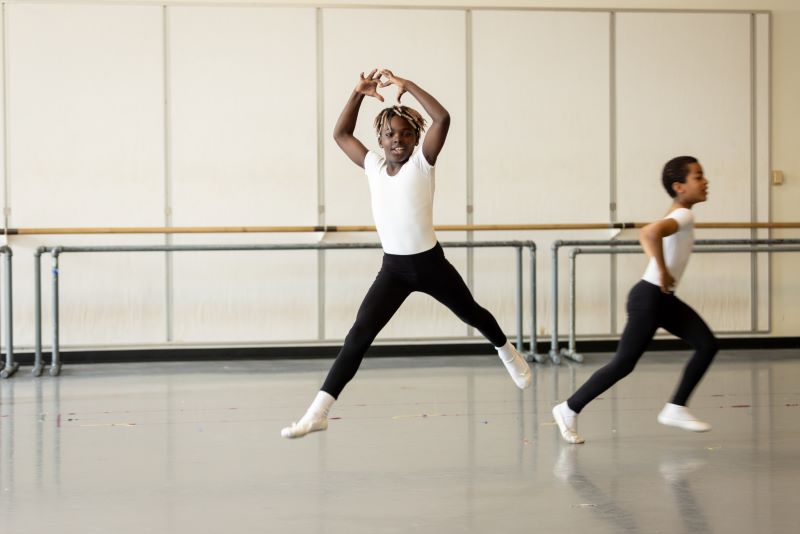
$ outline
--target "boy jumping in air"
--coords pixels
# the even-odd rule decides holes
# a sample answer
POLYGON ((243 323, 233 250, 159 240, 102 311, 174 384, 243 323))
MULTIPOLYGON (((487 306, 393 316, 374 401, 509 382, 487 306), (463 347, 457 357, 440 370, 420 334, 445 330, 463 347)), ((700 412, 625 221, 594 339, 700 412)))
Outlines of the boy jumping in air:
POLYGON ((499 356, 517 386, 522 390, 530 386, 532 378, 529 366, 507 339, 493 316, 476 302, 459 274, 446 258, 434 232, 433 223, 434 167, 446 140, 451 116, 437 100, 413 82, 396 76, 391 71, 375 69, 366 76, 362 73, 334 128, 334 138, 341 149, 354 163, 365 170, 370 188, 372 213, 384 253, 381 269, 359 308, 355 321, 320 391, 301 419, 281 431, 284 438, 299 438, 311 432, 327 430, 329 411, 345 386, 356 374, 365 353, 377 335, 412 292, 418 291, 428 294, 446 306, 465 322, 479 330, 496 348, 499 356), (402 95, 408 92, 420 103, 431 118, 431 124, 420 148, 416 150, 425 127, 425 119, 414 109, 399 105, 382 110, 375 120, 377 140, 382 153, 369 151, 353 134, 362 100, 367 96, 384 101, 377 88, 396 85, 398 105, 402 95))

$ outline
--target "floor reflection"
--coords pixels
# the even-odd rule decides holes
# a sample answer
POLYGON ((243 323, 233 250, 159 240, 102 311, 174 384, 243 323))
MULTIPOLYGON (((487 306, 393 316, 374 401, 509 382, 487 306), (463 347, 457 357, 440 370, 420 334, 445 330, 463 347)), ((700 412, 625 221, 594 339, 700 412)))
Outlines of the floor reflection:
POLYGON ((797 516, 796 480, 800 477, 800 351, 721 354, 692 399, 692 409, 715 425, 712 433, 694 434, 659 426, 654 418, 680 375, 686 354, 647 356, 631 376, 590 405, 580 417, 586 445, 570 446, 560 440, 549 411, 605 361, 591 356, 583 365, 535 366, 535 388, 520 393, 494 358, 466 357, 368 359, 335 408, 329 431, 294 441, 280 439, 278 430, 304 408, 325 374, 329 361, 256 361, 68 366, 60 377, 33 378, 22 372, 0 385, 0 533, 18 534, 57 531, 62 534, 96 532, 131 533, 305 532, 358 534, 583 532, 602 533, 664 532, 758 534, 794 532, 797 516))

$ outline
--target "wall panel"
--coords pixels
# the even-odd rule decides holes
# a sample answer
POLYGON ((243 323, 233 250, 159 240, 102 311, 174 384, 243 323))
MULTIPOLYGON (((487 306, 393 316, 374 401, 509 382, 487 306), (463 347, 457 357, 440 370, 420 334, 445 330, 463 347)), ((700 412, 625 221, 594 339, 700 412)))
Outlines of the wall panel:
MULTIPOLYGON (((164 195, 163 88, 161 8, 155 6, 53 5, 12 5, 6 5, 8 171, 10 222, 11 227, 156 226, 163 224, 164 195)), ((64 259, 63 343, 70 344, 154 343, 164 341, 164 282, 163 259, 153 257, 114 255, 101 256, 69 256, 64 259)), ((22 344, 32 343, 32 303, 31 253, 23 244, 45 240, 15 240, 17 341, 22 344)), ((47 237, 47 244, 131 244, 160 242, 160 237, 107 236, 77 237, 47 237)))
MULTIPOLYGON (((619 13, 616 26, 617 68, 617 162, 618 220, 652 221, 666 214, 671 201, 660 182, 663 164, 672 157, 687 154, 699 158, 710 182, 708 201, 694 207, 697 222, 749 221, 751 217, 752 192, 751 187, 751 61, 750 14, 619 13)), ((697 308, 712 326, 721 329, 750 329, 751 272, 749 259, 705 256, 692 258, 679 291, 681 296, 697 308)), ((748 238, 751 232, 743 231, 697 232, 697 238, 748 238)), ((637 266, 634 273, 619 273, 623 279, 642 274, 637 266)))
MULTIPOLYGON (((317 217, 316 82, 316 25, 314 9, 182 7, 168 9, 167 28, 170 102, 169 111, 170 175, 172 223, 177 226, 316 225, 317 217)), ((317 264, 314 252, 226 252, 220 253, 174 254, 175 341, 187 342, 253 342, 271 340, 314 339, 317 332, 317 264)), ((174 243, 238 243, 293 242, 314 240, 314 236, 299 234, 279 236, 253 234, 228 236, 175 236, 174 243)))
MULTIPOLYGON (((517 11, 480 11, 473 13, 474 102, 473 106, 474 218, 475 224, 520 223, 598 222, 608 220, 610 167, 610 91, 609 13, 572 13, 517 11)), ((476 254, 475 273, 476 292, 504 325, 514 325, 513 277, 501 273, 514 273, 508 252, 486 251, 476 254)), ((608 327, 606 318, 593 307, 607 301, 608 267, 583 271, 580 292, 586 317, 579 324, 591 331, 608 327)), ((539 296, 547 302, 549 279, 549 243, 555 239, 577 239, 579 233, 547 232, 538 239, 540 261, 539 296)), ((530 233, 482 233, 481 239, 530 239, 530 233)), ((550 332, 550 307, 545 305, 538 324, 550 332)), ((559 311, 566 320, 566 285, 559 311)))

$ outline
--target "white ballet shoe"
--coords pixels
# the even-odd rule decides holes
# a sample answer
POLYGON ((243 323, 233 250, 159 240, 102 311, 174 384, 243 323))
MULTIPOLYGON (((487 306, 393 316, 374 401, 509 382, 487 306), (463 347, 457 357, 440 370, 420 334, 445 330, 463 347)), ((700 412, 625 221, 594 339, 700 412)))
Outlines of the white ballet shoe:
POLYGON ((567 443, 574 444, 581 444, 586 441, 577 434, 577 414, 570 409, 565 401, 560 404, 553 407, 552 412, 554 418, 559 428, 562 437, 567 443))
POLYGON ((523 390, 531 386, 533 377, 529 365, 510 342, 506 342, 504 346, 497 348, 498 354, 500 358, 517 387, 523 390))
POLYGON ((657 416, 658 422, 663 425, 675 427, 694 432, 706 432, 711 430, 711 425, 698 419, 689 411, 687 407, 669 403, 668 402, 657 416))
POLYGON ((328 421, 327 417, 308 417, 304 416, 300 421, 292 423, 292 425, 285 427, 281 431, 281 436, 288 439, 293 439, 302 437, 312 432, 323 431, 327 430, 328 426, 328 421))

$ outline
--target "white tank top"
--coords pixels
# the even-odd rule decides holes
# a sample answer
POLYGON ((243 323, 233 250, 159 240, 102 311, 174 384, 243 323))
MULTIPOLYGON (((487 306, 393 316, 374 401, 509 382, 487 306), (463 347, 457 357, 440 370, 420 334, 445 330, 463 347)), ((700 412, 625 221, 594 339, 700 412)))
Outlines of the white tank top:
MULTIPOLYGON (((662 243, 664 259, 667 269, 675 280, 674 286, 670 289, 674 291, 687 265, 694 242, 694 219, 692 211, 686 208, 678 208, 667 215, 664 219, 673 218, 678 224, 678 232, 663 238, 662 243)), ((651 258, 642 279, 660 287, 660 274, 655 258, 651 258)))
POLYGON ((437 239, 433 229, 434 168, 426 160, 421 149, 417 149, 394 177, 388 175, 386 161, 383 155, 368 151, 363 165, 369 182, 373 217, 384 252, 391 254, 408 255, 424 252, 431 249, 436 245, 437 239))

